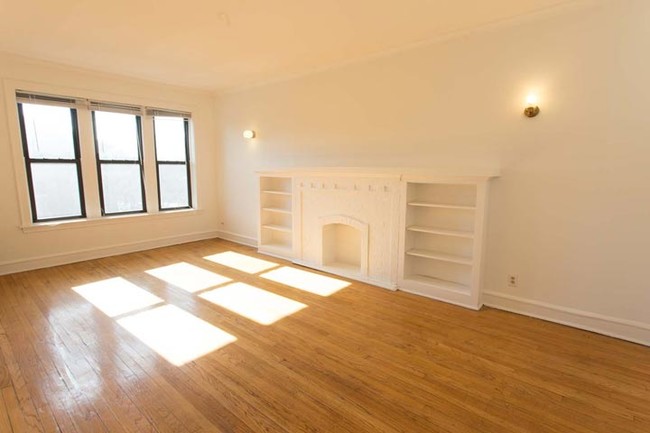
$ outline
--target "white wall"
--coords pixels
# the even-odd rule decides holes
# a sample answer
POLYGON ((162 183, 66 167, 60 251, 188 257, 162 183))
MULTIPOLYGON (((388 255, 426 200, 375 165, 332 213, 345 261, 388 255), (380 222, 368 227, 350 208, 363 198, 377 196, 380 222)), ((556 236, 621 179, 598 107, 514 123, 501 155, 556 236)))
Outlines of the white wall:
POLYGON ((251 238, 256 236, 256 169, 265 168, 327 166, 501 167, 502 177, 492 184, 486 279, 487 302, 565 322, 650 343, 650 285, 646 268, 650 249, 650 127, 647 110, 650 99, 650 3, 646 0, 586 1, 561 13, 487 29, 438 43, 288 81, 222 95, 217 102, 221 151, 221 230, 251 238), (531 89, 540 95, 541 116, 531 120, 522 115, 524 98, 531 89), (242 129, 256 129, 259 138, 249 143, 241 137, 242 129), (507 274, 519 275, 519 288, 507 287, 507 274))
POLYGON ((100 94, 117 102, 141 101, 151 104, 188 107, 192 110, 197 159, 196 174, 199 205, 199 211, 181 216, 151 219, 144 217, 126 218, 114 223, 34 232, 22 232, 19 209, 18 192, 20 187, 16 182, 9 129, 18 126, 15 112, 7 112, 3 85, 0 92, 0 204, 0 273, 59 263, 91 257, 211 236, 217 228, 217 158, 215 141, 213 96, 207 93, 149 83, 141 81, 73 69, 4 54, 0 54, 0 77, 5 82, 19 81, 74 92, 71 96, 87 96, 89 92, 100 94))

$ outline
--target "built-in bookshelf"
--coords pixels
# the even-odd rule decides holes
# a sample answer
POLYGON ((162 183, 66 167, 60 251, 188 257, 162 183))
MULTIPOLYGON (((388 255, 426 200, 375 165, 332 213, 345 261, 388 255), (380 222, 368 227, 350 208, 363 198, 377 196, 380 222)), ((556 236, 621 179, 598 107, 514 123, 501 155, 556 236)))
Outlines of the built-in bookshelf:
POLYGON ((420 180, 403 182, 403 214, 402 235, 400 252, 399 287, 403 290, 474 308, 480 308, 479 292, 485 203, 487 185, 485 181, 467 181, 460 183, 437 182, 420 180))
POLYGON ((293 258, 293 202, 292 177, 278 176, 260 176, 260 202, 259 251, 268 254, 285 258, 293 258))

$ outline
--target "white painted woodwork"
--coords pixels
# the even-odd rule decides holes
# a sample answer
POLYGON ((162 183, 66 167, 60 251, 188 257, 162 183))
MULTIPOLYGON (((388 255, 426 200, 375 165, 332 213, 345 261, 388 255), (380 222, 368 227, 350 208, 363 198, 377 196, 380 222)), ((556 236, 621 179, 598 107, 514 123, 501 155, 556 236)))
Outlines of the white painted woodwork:
POLYGON ((293 186, 293 179, 289 176, 262 176, 259 181, 260 189, 260 209, 258 238, 259 242, 259 251, 270 255, 289 259, 294 256, 294 250, 293 229, 294 225, 293 186))
POLYGON ((398 288, 403 290, 479 310, 482 304, 480 296, 486 208, 489 177, 463 178, 440 178, 404 177, 402 183, 402 210, 398 288))
POLYGON ((296 263, 395 290, 399 289, 475 309, 481 308, 480 297, 487 183, 497 173, 491 172, 475 176, 432 175, 403 171, 324 169, 296 169, 284 171, 260 172, 260 197, 259 252, 292 260, 296 263))

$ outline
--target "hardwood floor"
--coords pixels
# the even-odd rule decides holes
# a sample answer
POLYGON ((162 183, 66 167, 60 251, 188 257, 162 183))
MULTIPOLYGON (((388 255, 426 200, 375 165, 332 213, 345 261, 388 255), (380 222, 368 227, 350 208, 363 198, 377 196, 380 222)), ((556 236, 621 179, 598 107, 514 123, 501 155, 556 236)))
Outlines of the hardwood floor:
POLYGON ((400 292, 393 292, 363 284, 311 277, 308 287, 294 288, 308 281, 291 273, 286 262, 255 254, 252 249, 216 239, 0 277, 0 432, 288 432, 585 432, 650 432, 650 348, 489 308, 476 312, 400 292), (233 254, 206 257, 229 251, 274 262, 266 266, 233 254))

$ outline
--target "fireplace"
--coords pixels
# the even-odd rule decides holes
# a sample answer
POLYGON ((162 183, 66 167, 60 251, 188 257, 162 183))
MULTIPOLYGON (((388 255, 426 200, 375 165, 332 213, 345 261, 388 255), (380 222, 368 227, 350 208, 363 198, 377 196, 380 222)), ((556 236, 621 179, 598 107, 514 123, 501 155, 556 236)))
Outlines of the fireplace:
POLYGON ((389 177, 305 176, 298 183, 300 209, 298 233, 296 240, 296 262, 311 267, 393 289, 395 288, 397 267, 395 252, 398 247, 397 229, 399 218, 398 208, 399 198, 399 179, 389 177))
POLYGON ((322 246, 321 259, 321 264, 324 268, 333 269, 338 269, 341 273, 364 277, 368 277, 368 225, 351 217, 340 215, 320 217, 322 246))

